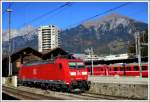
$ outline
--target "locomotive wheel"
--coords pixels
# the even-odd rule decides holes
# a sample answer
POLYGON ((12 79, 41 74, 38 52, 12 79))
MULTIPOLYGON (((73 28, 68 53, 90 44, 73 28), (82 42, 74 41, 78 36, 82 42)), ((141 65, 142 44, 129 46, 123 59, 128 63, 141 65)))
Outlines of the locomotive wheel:
POLYGON ((27 86, 27 83, 25 82, 23 82, 23 86, 27 86))
POLYGON ((66 92, 67 88, 68 90, 67 86, 63 85, 61 85, 61 90, 62 92, 66 92))
POLYGON ((89 90, 90 86, 90 82, 84 81, 82 83, 82 87, 83 91, 85 91, 89 90))
POLYGON ((61 85, 57 85, 56 88, 59 93, 61 90, 61 85))
POLYGON ((48 84, 45 84, 45 88, 46 90, 50 87, 49 86, 48 84))
POLYGON ((45 89, 43 88, 45 87, 43 83, 41 85, 41 89, 45 89))
POLYGON ((71 92, 72 87, 71 86, 67 86, 63 88, 63 91, 66 92, 71 92))

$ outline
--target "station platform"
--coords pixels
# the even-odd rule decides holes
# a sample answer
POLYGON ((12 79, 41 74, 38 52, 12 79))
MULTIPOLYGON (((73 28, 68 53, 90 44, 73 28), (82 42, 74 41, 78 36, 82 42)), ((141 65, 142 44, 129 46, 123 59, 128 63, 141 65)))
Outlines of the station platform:
POLYGON ((148 98, 148 78, 132 77, 121 77, 117 76, 113 77, 101 76, 89 76, 89 79, 87 80, 91 81, 91 86, 89 92, 92 93, 96 94, 105 95, 120 97, 125 97, 129 99, 134 99, 147 100, 148 98))
POLYGON ((148 83, 148 78, 133 77, 128 77, 124 76, 126 77, 122 76, 89 76, 88 80, 92 82, 105 83, 113 83, 128 84, 143 84, 147 85, 148 83))

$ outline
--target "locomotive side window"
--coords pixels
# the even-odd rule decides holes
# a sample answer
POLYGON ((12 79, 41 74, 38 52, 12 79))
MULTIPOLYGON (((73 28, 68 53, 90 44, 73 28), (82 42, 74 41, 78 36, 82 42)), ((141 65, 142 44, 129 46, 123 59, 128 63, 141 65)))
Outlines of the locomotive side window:
POLYGON ((125 68, 127 69, 125 70, 130 71, 131 70, 129 66, 125 68))
POLYGON ((138 66, 134 66, 134 71, 138 71, 139 70, 138 66))
POLYGON ((60 62, 59 67, 59 69, 62 69, 62 64, 60 62))
POLYGON ((147 70, 146 66, 142 66, 142 70, 147 70))

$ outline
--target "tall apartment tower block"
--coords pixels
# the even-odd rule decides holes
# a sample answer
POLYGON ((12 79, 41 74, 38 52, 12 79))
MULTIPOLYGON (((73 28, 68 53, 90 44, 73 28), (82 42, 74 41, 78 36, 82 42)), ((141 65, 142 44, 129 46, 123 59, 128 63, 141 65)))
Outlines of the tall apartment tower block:
POLYGON ((42 26, 38 28, 38 51, 41 52, 46 52, 50 50, 51 49, 53 49, 59 47, 60 43, 59 45, 59 34, 58 36, 59 31, 57 27, 53 25, 49 25, 47 26, 42 26))

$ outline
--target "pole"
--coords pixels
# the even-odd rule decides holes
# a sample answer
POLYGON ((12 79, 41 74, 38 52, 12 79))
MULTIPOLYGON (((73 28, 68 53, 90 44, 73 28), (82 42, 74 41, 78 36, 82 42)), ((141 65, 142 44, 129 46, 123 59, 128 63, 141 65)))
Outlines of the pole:
POLYGON ((124 72, 123 73, 124 77, 126 74, 125 63, 122 64, 124 72))
POLYGON ((9 31, 8 30, 9 33, 9 76, 13 75, 12 74, 12 69, 11 56, 11 14, 12 10, 10 9, 10 5, 9 3, 9 8, 7 9, 8 15, 8 23, 9 29, 8 27, 9 31))
POLYGON ((92 76, 94 74, 93 67, 93 49, 91 47, 91 58, 92 70, 92 76))
POLYGON ((138 61, 139 67, 140 77, 142 77, 142 73, 141 64, 141 53, 140 40, 140 35, 138 31, 137 35, 138 41, 138 61))
POLYGON ((137 31, 135 34, 135 47, 136 45, 135 49, 136 53, 136 59, 138 55, 138 49, 137 42, 138 44, 137 39, 137 31))

